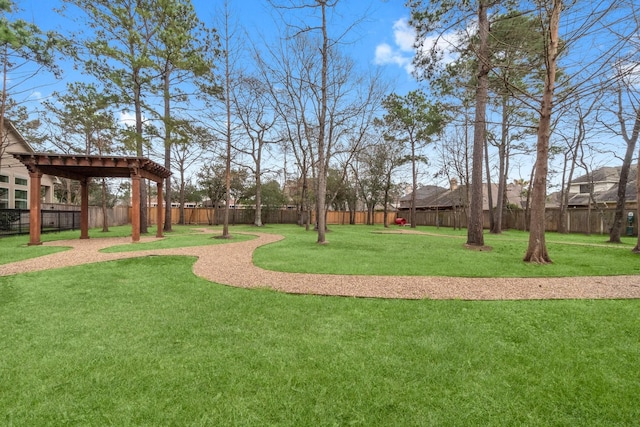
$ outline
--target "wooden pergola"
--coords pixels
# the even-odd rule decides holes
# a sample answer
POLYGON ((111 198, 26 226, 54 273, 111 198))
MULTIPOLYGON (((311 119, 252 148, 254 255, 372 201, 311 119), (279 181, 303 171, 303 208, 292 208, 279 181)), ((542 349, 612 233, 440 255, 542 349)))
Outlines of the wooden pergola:
POLYGON ((163 219, 163 181, 171 175, 169 170, 147 158, 136 157, 72 155, 45 153, 13 153, 13 156, 26 166, 29 172, 30 180, 29 202, 30 206, 30 240, 29 245, 41 245, 41 223, 41 178, 43 174, 62 177, 79 181, 81 185, 81 239, 88 239, 89 218, 88 211, 88 185, 91 178, 104 177, 130 178, 132 183, 132 241, 137 243, 140 239, 140 228, 141 220, 140 213, 141 201, 140 194, 142 178, 148 179, 157 183, 157 237, 162 237, 163 219))

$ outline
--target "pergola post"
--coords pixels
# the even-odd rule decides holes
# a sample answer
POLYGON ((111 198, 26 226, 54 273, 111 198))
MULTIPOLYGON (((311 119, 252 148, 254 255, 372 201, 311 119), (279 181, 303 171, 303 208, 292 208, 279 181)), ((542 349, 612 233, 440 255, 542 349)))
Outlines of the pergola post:
POLYGON ((163 209, 163 186, 162 181, 157 181, 157 205, 156 209, 157 223, 157 228, 156 237, 159 238, 163 237, 163 215, 162 217, 163 209))
POLYGON ((43 174, 38 171, 29 171, 30 181, 29 208, 30 239, 28 245, 41 245, 41 198, 40 194, 41 182, 41 178, 43 174))
POLYGON ((85 178, 80 181, 81 187, 81 200, 80 223, 80 228, 81 232, 80 239, 89 239, 88 228, 89 230, 89 192, 88 188, 89 184, 89 178, 85 178))
POLYGON ((137 173, 133 173, 131 177, 132 183, 132 209, 131 213, 132 219, 132 242, 140 242, 140 226, 141 222, 140 213, 140 207, 141 203, 140 199, 141 187, 141 177, 137 173))

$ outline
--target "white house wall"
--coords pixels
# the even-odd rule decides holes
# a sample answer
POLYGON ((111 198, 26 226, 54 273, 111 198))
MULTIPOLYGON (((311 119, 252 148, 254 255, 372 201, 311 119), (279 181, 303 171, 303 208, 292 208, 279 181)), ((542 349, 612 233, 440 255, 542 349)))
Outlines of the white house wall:
MULTIPOLYGON (((27 153, 34 151, 21 137, 16 135, 10 124, 6 129, 8 143, 4 149, 0 163, 0 209, 29 209, 29 173, 26 167, 18 160, 13 157, 11 153, 27 153)), ((44 174, 41 181, 43 192, 42 202, 50 204, 53 200, 53 192, 54 184, 53 177, 44 174)))

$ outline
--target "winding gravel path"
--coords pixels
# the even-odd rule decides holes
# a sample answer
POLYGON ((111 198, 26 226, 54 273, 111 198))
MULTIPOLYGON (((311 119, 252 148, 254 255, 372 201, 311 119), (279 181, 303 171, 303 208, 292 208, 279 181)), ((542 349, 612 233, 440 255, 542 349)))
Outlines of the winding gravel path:
MULTIPOLYGON (((263 233, 250 233, 257 235, 256 239, 240 242, 232 242, 218 245, 115 253, 101 253, 101 249, 115 245, 132 244, 130 238, 99 238, 84 240, 72 240, 49 242, 44 245, 72 247, 66 251, 8 264, 0 265, 0 276, 127 258, 155 255, 175 255, 194 256, 198 258, 193 268, 195 274, 210 281, 226 285, 247 288, 270 288, 287 293, 387 298, 422 299, 505 300, 532 299, 615 299, 640 298, 640 276, 571 277, 567 278, 471 278, 449 277, 380 276, 307 274, 275 272, 256 267, 252 261, 253 252, 257 247, 281 240, 282 236, 263 233)), ((141 239, 146 241, 156 239, 150 237, 141 239)))

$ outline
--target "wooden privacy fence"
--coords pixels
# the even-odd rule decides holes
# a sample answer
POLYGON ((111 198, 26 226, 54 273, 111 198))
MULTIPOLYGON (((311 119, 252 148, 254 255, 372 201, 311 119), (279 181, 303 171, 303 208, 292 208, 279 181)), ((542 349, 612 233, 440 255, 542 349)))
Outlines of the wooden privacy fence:
MULTIPOLYGON (((107 208, 107 217, 108 225, 112 226, 129 224, 131 221, 130 206, 114 206, 116 207, 107 208)), ((89 228, 98 228, 103 226, 103 221, 104 217, 102 209, 100 206, 89 206, 89 228)), ((68 211, 80 211, 80 206, 55 203, 46 203, 42 205, 41 210, 45 215, 49 212, 68 211)), ((43 225, 48 225, 48 222, 43 222, 43 225)))
MULTIPOLYGON (((184 208, 184 224, 213 225, 223 224, 224 220, 224 209, 198 208, 184 208)), ((296 223, 299 214, 294 210, 286 210, 282 209, 274 210, 262 210, 262 222, 265 224, 281 224, 296 223)), ((254 221, 255 213, 253 209, 229 209, 229 224, 252 224, 254 221)), ((173 224, 179 224, 180 212, 178 208, 172 208, 171 218, 173 224)))
MULTIPOLYGON (((107 209, 107 223, 109 226, 131 224, 130 207, 126 206, 115 206, 115 207, 107 209)), ((89 206, 89 228, 101 228, 103 225, 103 220, 104 218, 102 208, 97 206, 89 206)))
MULTIPOLYGON (((574 233, 608 234, 615 212, 615 208, 597 209, 576 208, 567 210, 566 216, 568 231, 574 233)), ((465 212, 441 211, 416 211, 416 224, 449 227, 467 227, 467 217, 465 212)), ((185 223, 199 225, 217 225, 223 223, 224 209, 185 208, 185 223)), ((263 224, 297 224, 300 214, 294 209, 283 209, 281 210, 266 210, 262 212, 263 224)), ((528 230, 524 210, 506 211, 503 220, 503 229, 528 230)), ((254 209, 230 209, 229 214, 229 224, 252 224, 254 220, 254 209)), ((130 223, 130 207, 116 207, 109 210, 109 225, 122 225, 130 223)), ((637 236, 638 230, 637 211, 628 209, 624 213, 622 234, 626 235, 628 230, 637 236), (634 212, 632 230, 627 229, 627 212, 634 212)), ((328 211, 327 216, 327 223, 331 225, 340 224, 350 224, 351 213, 346 211, 328 211)), ((560 210, 556 208, 548 208, 546 212, 546 231, 558 231, 560 210)), ((102 210, 98 207, 90 207, 90 227, 102 227, 102 210)), ((395 216, 409 219, 409 211, 388 212, 389 226, 394 226, 395 216)), ((367 212, 358 211, 353 214, 354 224, 366 224, 367 212)), ((383 212, 374 212, 374 224, 383 225, 383 212)), ((172 223, 177 224, 179 220, 179 208, 172 208, 172 223)), ((148 218, 151 224, 155 223, 154 208, 149 208, 148 218)), ((489 212, 484 212, 484 227, 489 229, 489 212)), ((311 224, 315 222, 314 215, 312 215, 311 224)))
MULTIPOLYGON (((596 209, 580 208, 573 208, 566 211, 566 221, 568 232, 572 233, 595 234, 608 234, 615 214, 615 208, 596 209)), ((439 211, 416 211, 416 225, 425 225, 451 227, 458 227, 467 228, 467 212, 439 211)), ((503 229, 528 230, 525 210, 515 210, 507 211, 503 217, 503 229)), ((638 230, 638 221, 636 209, 625 209, 624 213, 622 235, 629 234, 637 236, 638 230), (631 228, 627 229, 627 215, 630 211, 635 215, 631 228)), ((545 230, 550 231, 558 231, 560 220, 560 208, 548 208, 545 213, 546 219, 545 230)), ((483 225, 487 230, 490 225, 489 212, 485 211, 483 225)), ((409 211, 402 211, 397 213, 398 217, 409 218, 409 211)))
MULTIPOLYGON (((186 224, 213 225, 223 224, 224 220, 224 209, 196 208, 185 208, 184 213, 184 221, 186 224)), ((273 210, 262 210, 262 222, 265 224, 296 224, 299 220, 299 212, 293 209, 283 209, 273 210)), ((229 224, 253 224, 255 215, 255 209, 229 209, 229 224)), ((327 214, 327 224, 350 224, 351 212, 345 211, 329 211, 327 214)), ((358 211, 353 213, 354 221, 355 224, 366 224, 367 217, 367 213, 358 211)), ((172 208, 171 218, 173 224, 178 224, 180 212, 178 208, 172 208)), ((384 212, 374 212, 374 224, 383 224, 384 212)), ((155 224, 155 217, 150 207, 148 218, 151 224, 155 224)), ((392 224, 395 218, 395 212, 388 212, 388 223, 392 224)), ((312 211, 311 224, 315 223, 315 213, 312 211)))

